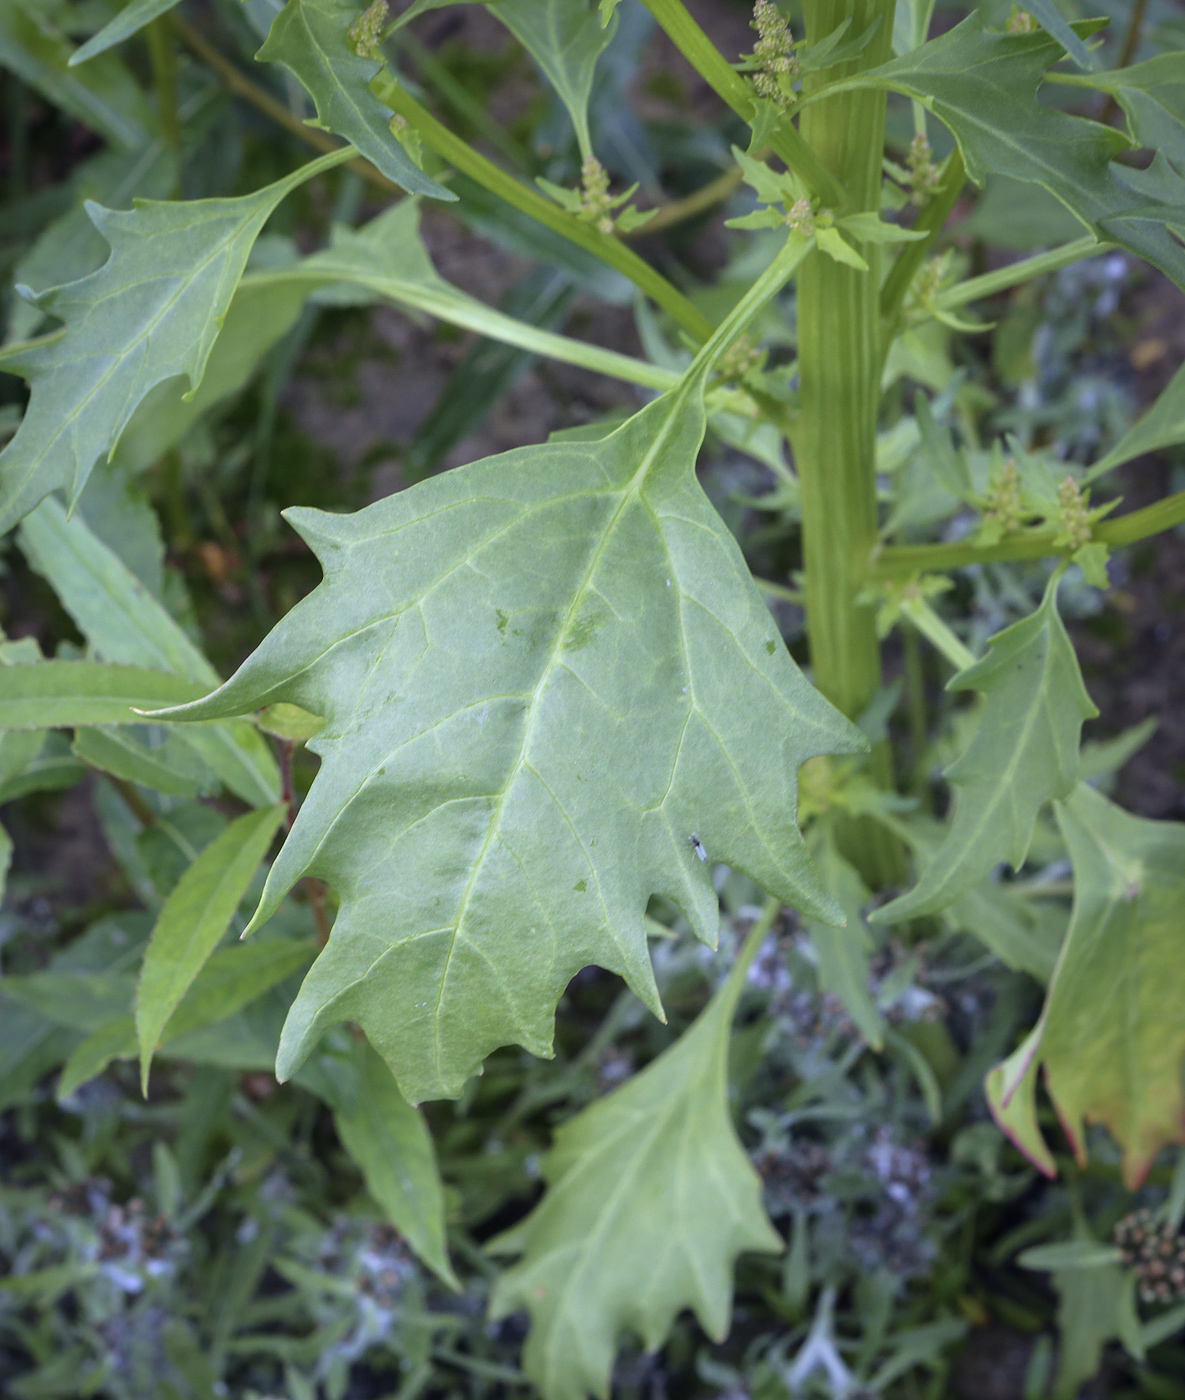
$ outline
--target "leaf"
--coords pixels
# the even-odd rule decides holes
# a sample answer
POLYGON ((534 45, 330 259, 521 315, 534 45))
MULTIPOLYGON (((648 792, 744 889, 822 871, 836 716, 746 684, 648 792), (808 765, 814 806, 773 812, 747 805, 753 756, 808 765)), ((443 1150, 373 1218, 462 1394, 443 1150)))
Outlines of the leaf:
POLYGON ((594 154, 588 123, 588 105, 598 60, 616 34, 618 15, 604 16, 593 0, 499 0, 487 6, 533 57, 569 113, 584 160, 594 154))
POLYGON ((91 39, 74 52, 69 61, 69 66, 74 67, 121 43, 176 6, 180 0, 130 0, 117 16, 100 29, 91 39))
POLYGON ((419 169, 392 133, 389 124, 394 113, 370 91, 370 82, 384 65, 379 59, 358 54, 347 33, 360 8, 349 0, 290 0, 276 17, 257 60, 280 63, 290 71, 313 97, 318 117, 308 124, 342 137, 393 182, 408 191, 450 201, 457 196, 419 169))
POLYGON ((1136 457, 1185 442, 1185 365, 1182 365, 1146 412, 1123 435, 1113 449, 1091 468, 1085 480, 1090 481, 1136 457))
POLYGON ((68 66, 73 49, 68 39, 54 27, 43 0, 0 0, 0 62, 58 107, 117 146, 132 150, 149 144, 156 117, 139 86, 116 56, 110 55, 79 74, 68 66))
POLYGON ((1044 1023, 1040 1022, 1006 1061, 991 1069, 985 1078, 985 1098, 998 1126, 1025 1157, 1047 1177, 1052 1178, 1057 1174, 1056 1164, 1038 1124, 1036 1102, 1036 1089, 1039 1066, 1038 1052, 1044 1023))
POLYGON ((63 488, 74 505, 98 457, 112 453, 135 410, 156 384, 183 375, 196 390, 254 240, 273 210, 292 189, 346 159, 347 151, 326 156, 247 197, 180 202, 143 202, 130 212, 109 211, 88 204, 90 217, 111 246, 111 255, 102 268, 79 281, 41 294, 38 305, 65 323, 63 330, 8 354, 3 367, 30 379, 32 396, 19 430, 0 456, 0 531, 7 530, 53 490, 63 488))
POLYGON ((1026 858, 1038 810, 1050 799, 1066 797, 1079 779, 1078 745, 1083 721, 1098 714, 1084 687, 1074 650, 1056 607, 1059 572, 1052 577, 1037 611, 992 637, 988 655, 951 679, 948 690, 978 689, 986 698, 982 718, 969 747, 944 774, 957 791, 954 812, 945 841, 913 890, 873 913, 872 923, 891 923, 942 910, 973 890, 1003 860, 1018 870, 1026 858))
MULTIPOLYGON (((101 660, 171 672, 210 687, 220 680, 212 666, 174 620, 77 514, 69 519, 57 499, 46 499, 25 520, 19 533, 20 546, 34 568, 49 580, 63 605, 101 660)), ((237 795, 253 806, 271 806, 281 794, 277 764, 260 736, 248 721, 232 724, 187 731, 178 737, 237 795)))
POLYGON ((862 915, 870 895, 855 868, 841 856, 829 827, 820 826, 810 848, 824 883, 844 911, 847 925, 836 929, 812 920, 807 927, 818 958, 819 979, 823 991, 838 997, 861 1034, 875 1050, 881 1049, 884 1036, 884 1021, 869 991, 871 940, 862 915))
POLYGON ((1080 68, 1089 72, 1098 67, 1098 62, 1069 23, 1062 15, 1054 0, 1032 0, 1027 6, 1029 11, 1061 46, 1080 68))
POLYGON ((163 1030, 189 988, 226 931, 284 817, 286 808, 280 805, 251 812, 235 821, 197 857, 165 901, 146 950, 137 989, 135 1019, 140 1052, 142 1089, 146 1093, 151 1060, 163 1030))
POLYGON ((0 729, 74 728, 81 725, 144 724, 143 710, 159 709, 163 704, 179 704, 200 694, 205 687, 180 677, 139 667, 115 666, 86 661, 52 661, 0 670, 0 729))
POLYGON ((1153 198, 1137 201, 1129 184, 1118 175, 1111 161, 1129 145, 1124 136, 1108 127, 1043 106, 1036 97, 1046 69, 1058 59, 1061 46, 1048 33, 1009 34, 987 31, 977 11, 945 34, 904 55, 847 81, 849 87, 884 86, 923 102, 956 136, 970 178, 982 186, 989 172, 1045 187, 1100 239, 1114 240, 1141 256, 1185 288, 1185 253, 1166 225, 1185 216, 1182 210, 1153 198))
POLYGON ((1165 153, 1179 168, 1185 159, 1185 52, 1177 51, 1160 54, 1146 61, 1112 71, 1081 76, 1061 75, 1060 81, 1104 91, 1112 95, 1125 110, 1134 140, 1142 147, 1165 153))
POLYGON ((721 349, 810 246, 793 239, 700 354, 682 386, 602 437, 522 448, 433 478, 350 516, 298 509, 287 515, 324 564, 326 581, 280 623, 234 678, 204 701, 158 717, 210 720, 285 700, 328 720, 309 745, 323 764, 269 877, 256 919, 266 918, 300 875, 313 871, 338 889, 343 903, 329 945, 304 984, 285 1029, 277 1071, 290 1076, 329 1023, 355 1019, 390 1065, 408 1101, 455 1095, 489 1050, 511 1041, 548 1056, 555 1001, 573 974, 591 962, 621 973, 652 1010, 659 1010, 642 917, 652 892, 672 897, 704 941, 715 942, 719 910, 709 871, 688 838, 813 917, 842 919, 814 874, 795 823, 797 768, 812 754, 864 748, 864 739, 807 684, 786 653, 731 535, 698 487, 694 465, 704 429, 703 380, 721 349))
POLYGON ((459 1291, 460 1286, 449 1262, 445 1238, 444 1199, 431 1134, 421 1112, 405 1101, 383 1059, 362 1039, 355 1042, 349 1076, 332 1075, 333 1092, 329 1096, 337 1131, 344 1147, 363 1173, 367 1188, 417 1254, 446 1284, 459 1291))
POLYGON ((166 795, 192 797, 216 787, 213 776, 180 735, 172 735, 162 744, 152 747, 138 739, 130 728, 96 727, 77 730, 72 746, 73 751, 82 762, 127 782, 143 785, 166 795))
POLYGON ((1121 1257, 1118 1248, 1087 1238, 1083 1238, 1030 1248, 1021 1253, 1017 1261, 1021 1267, 1032 1270, 1056 1271, 1078 1269, 1091 1269, 1117 1264, 1121 1257))
POLYGON ((643 1071, 562 1126, 541 1166, 548 1190, 531 1214, 489 1246, 497 1252, 522 1252, 524 1258, 497 1278, 490 1313, 498 1319, 521 1307, 531 1312, 532 1325, 524 1350, 524 1370, 550 1400, 583 1400, 587 1393, 607 1397, 618 1335, 625 1328, 638 1335, 647 1351, 657 1350, 677 1313, 690 1306, 709 1336, 718 1343, 728 1333, 733 1263, 743 1249, 780 1252, 784 1244, 763 1213, 759 1179, 737 1139, 728 1104, 727 1071, 730 1027, 749 961, 744 957, 689 1030, 643 1071))
POLYGON ((1056 811, 1074 868, 1075 898, 1069 931, 1039 1024, 1030 1037, 1032 1064, 1043 1063, 1047 1088, 1079 1161, 1085 1160, 1084 1121, 1107 1125, 1123 1150, 1123 1176, 1130 1188, 1138 1187, 1162 1147, 1185 1138, 1185 1092, 1182 1087, 1182 1063, 1185 1058, 1185 962, 1180 955, 1180 934, 1185 914, 1185 824, 1132 817, 1083 784, 1056 811))

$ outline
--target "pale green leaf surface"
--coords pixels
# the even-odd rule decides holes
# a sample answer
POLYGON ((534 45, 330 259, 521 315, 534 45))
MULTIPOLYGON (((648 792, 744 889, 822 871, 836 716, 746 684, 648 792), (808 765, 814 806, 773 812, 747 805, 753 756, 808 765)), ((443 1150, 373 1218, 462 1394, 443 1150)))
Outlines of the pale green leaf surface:
POLYGON ((290 0, 277 16, 256 59, 279 63, 288 68, 313 97, 318 117, 311 124, 342 137, 392 181, 407 191, 455 201, 456 195, 426 175, 414 163, 388 127, 393 114, 370 89, 370 83, 383 65, 378 59, 358 55, 349 38, 348 29, 361 10, 349 0, 290 0))
POLYGON ((363 1039, 354 1044, 350 1076, 332 1074, 330 1101, 338 1134, 345 1148, 362 1172, 369 1191, 420 1258, 453 1289, 460 1288, 448 1258, 444 1221, 444 1196, 431 1135, 422 1113, 403 1098, 385 1062, 363 1039))
POLYGON ((1083 684, 1074 649, 1057 610, 1056 595, 1060 575, 1053 576, 1037 611, 992 637, 988 655, 955 676, 947 686, 952 690, 977 689, 986 699, 980 724, 967 749, 944 774, 958 794, 946 839, 912 891, 873 913, 873 923, 890 923, 942 910, 976 888, 1002 860, 1019 869, 1026 857, 1038 811, 1048 800, 1067 796, 1079 779, 1078 749, 1083 721, 1097 714, 1083 684))
POLYGON ((141 89, 115 55, 108 55, 79 73, 68 65, 74 46, 56 29, 41 0, 0 0, 0 64, 11 70, 50 101, 116 145, 131 149, 147 146, 156 123, 155 114, 141 89))
POLYGON ((97 662, 52 660, 29 666, 0 669, 0 729, 31 729, 144 723, 143 710, 158 709, 167 704, 180 704, 200 693, 206 687, 181 677, 140 667, 109 665, 97 662))
POLYGON ((68 63, 73 67, 92 58, 131 37, 157 18, 175 7, 180 0, 130 0, 123 9, 88 41, 75 51, 68 63))
POLYGON ((1025 1269, 1051 1271, 1077 1269, 1091 1269, 1117 1264, 1120 1260, 1119 1250, 1113 1245, 1107 1245, 1091 1239, 1077 1239, 1027 1249, 1019 1256, 1018 1263, 1025 1269))
POLYGON ((164 903, 145 953, 137 989, 135 1017, 141 1060, 143 1085, 146 1089, 151 1060, 163 1030, 185 994, 224 935, 284 817, 285 808, 278 806, 256 810, 236 820, 196 858, 164 903))
POLYGON ((486 6, 511 32, 537 63, 569 113, 583 158, 593 154, 588 121, 588 105, 598 60, 613 38, 617 25, 616 13, 606 19, 593 0, 499 0, 486 6))
MULTIPOLYGON (((20 527, 19 542, 31 565, 50 582, 62 603, 101 661, 170 672, 208 687, 218 683, 218 674, 181 628, 109 547, 96 537, 79 514, 69 518, 57 499, 48 498, 35 508, 20 527)), ((232 791, 254 806, 270 806, 279 797, 280 781, 276 763, 264 740, 248 721, 186 731, 180 738, 232 791)))
POLYGON ((1061 47, 1048 33, 1008 34, 985 30, 981 16, 975 12, 953 29, 915 50, 848 81, 849 86, 886 86, 923 102, 956 135, 970 178, 981 185, 990 172, 1047 188, 1096 236, 1123 244, 1185 287, 1185 251, 1168 230, 1168 221, 1185 217, 1185 211, 1154 200, 1141 201, 1112 165, 1113 158, 1129 146, 1126 137, 1111 128, 1040 105, 1036 95, 1046 69, 1060 57, 1061 47))
POLYGON ((1056 1164, 1042 1133, 1037 1119, 1036 1092, 1040 1064, 1038 1056, 1043 1023, 1039 1023, 1008 1059, 991 1069, 985 1078, 985 1097, 998 1126, 1030 1162, 1049 1178, 1056 1176, 1056 1164))
POLYGON ((762 1209, 760 1181, 735 1134, 728 1103, 727 1070, 730 1026, 749 963, 744 956, 703 1013, 675 1044, 619 1089, 596 1102, 560 1128, 542 1166, 548 1192, 525 1220, 492 1243, 498 1252, 522 1252, 523 1258, 498 1278, 490 1307, 495 1318, 525 1307, 533 1320, 524 1351, 524 1370, 550 1400, 583 1400, 587 1393, 606 1397, 619 1333, 629 1328, 650 1352, 659 1347, 678 1311, 691 1307, 710 1338, 721 1341, 729 1327, 733 1263, 743 1249, 778 1252, 784 1245, 762 1209))
POLYGON ((145 202, 125 213, 87 206, 96 226, 112 247, 111 256, 99 270, 81 280, 43 293, 38 305, 66 323, 62 331, 6 354, 5 368, 30 379, 32 396, 19 430, 0 455, 0 531, 10 528, 52 491, 62 488, 73 505, 98 457, 112 453, 135 410, 157 384, 183 375, 196 390, 255 238, 274 209, 293 188, 349 156, 348 150, 321 158, 247 197, 176 203, 145 202))
POLYGON ((719 913, 709 869, 690 844, 695 832, 708 852, 814 918, 842 920, 812 869, 795 822, 797 769, 810 755, 864 748, 862 736, 808 685, 788 656, 734 541, 697 484, 694 461, 704 432, 703 378, 722 347, 810 247, 791 245, 708 345, 684 385, 598 440, 528 446, 436 477, 351 516, 299 510, 288 516, 322 561, 326 581, 283 620, 233 678, 206 700, 166 716, 210 720, 286 700, 328 721, 309 743, 323 764, 270 875, 256 919, 266 918, 301 874, 315 873, 339 890, 342 907, 328 946, 302 987, 285 1029, 277 1071, 290 1076, 329 1023, 358 1020, 411 1101, 456 1094, 490 1049, 514 1040, 538 1055, 550 1054, 554 1002, 574 973, 592 962, 621 973, 651 1008, 659 1010, 642 918, 651 894, 673 898, 704 941, 715 943, 719 913))

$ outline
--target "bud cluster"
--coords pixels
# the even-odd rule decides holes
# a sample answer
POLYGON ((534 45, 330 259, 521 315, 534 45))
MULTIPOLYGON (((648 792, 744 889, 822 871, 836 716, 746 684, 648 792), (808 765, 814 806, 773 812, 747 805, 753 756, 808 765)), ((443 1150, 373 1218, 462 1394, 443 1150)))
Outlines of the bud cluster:
POLYGON ((1122 1218, 1114 1229, 1114 1241, 1121 1253, 1123 1263, 1137 1275, 1140 1296, 1144 1301, 1165 1303, 1185 1296, 1185 1236, 1167 1222, 1156 1224, 1150 1210, 1140 1209, 1122 1218))
POLYGON ((920 206, 926 204, 940 184, 940 172, 933 160, 931 146, 924 133, 919 132, 913 137, 907 157, 908 179, 912 202, 920 206))
POLYGON ((729 347, 720 360, 720 372, 723 379, 728 382, 733 383, 740 381, 748 372, 763 368, 766 357, 765 352, 755 346, 747 334, 742 334, 729 347))
POLYGON ((1021 489, 1021 477, 1014 458, 1010 457, 1005 463, 997 480, 992 484, 984 510, 984 521, 996 526, 1002 536, 1012 534, 1021 529, 1023 522, 1023 509, 1021 489))
POLYGON ((757 30, 759 37, 751 56, 757 68, 753 81, 758 95, 782 106, 788 106, 792 98, 786 87, 797 77, 799 65, 797 56, 793 52, 793 37, 789 26, 771 0, 756 0, 751 27, 757 30))
POLYGON ((1014 7, 1007 24, 1007 32, 1011 34, 1025 34, 1034 32, 1039 28, 1036 19, 1030 12, 1022 8, 1014 7))
POLYGON ((580 199, 580 217, 590 222, 600 233, 611 234, 614 228, 613 209, 615 203, 609 195, 609 174, 596 156, 589 156, 582 164, 582 189, 580 199))
POLYGON ((387 0, 375 0, 372 4, 363 12, 348 30, 348 37, 355 51, 360 57, 376 59, 382 56, 380 46, 383 31, 387 22, 389 11, 387 0))
POLYGON ((812 209, 810 200, 806 198, 799 198, 789 208, 785 216, 785 223, 790 230, 799 233, 805 237, 812 237, 816 230, 816 220, 812 209))
POLYGON ((1087 508, 1086 497, 1072 476, 1067 474, 1058 487, 1059 517, 1059 539, 1070 552, 1076 551, 1091 541, 1092 529, 1087 508))

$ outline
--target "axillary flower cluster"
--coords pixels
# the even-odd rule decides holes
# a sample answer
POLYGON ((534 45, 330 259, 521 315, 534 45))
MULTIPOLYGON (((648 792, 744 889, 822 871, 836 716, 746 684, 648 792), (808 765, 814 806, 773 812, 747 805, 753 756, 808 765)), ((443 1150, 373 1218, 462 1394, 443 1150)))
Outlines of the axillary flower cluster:
POLYGON ((790 27, 771 0, 756 0, 751 25, 758 33, 758 40, 747 60, 752 66, 752 82, 757 95, 784 108, 790 106, 796 98, 792 86, 799 74, 799 60, 793 49, 794 41, 790 27))

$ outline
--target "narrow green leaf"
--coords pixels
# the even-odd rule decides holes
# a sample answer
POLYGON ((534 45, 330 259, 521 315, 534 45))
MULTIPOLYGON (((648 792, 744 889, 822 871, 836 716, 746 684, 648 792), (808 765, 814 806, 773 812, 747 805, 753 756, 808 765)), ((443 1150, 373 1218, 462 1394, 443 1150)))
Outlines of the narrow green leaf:
POLYGON ((155 115, 140 87, 116 56, 110 55, 78 73, 68 65, 74 46, 55 26, 44 0, 2 0, 0 7, 0 65, 17 74, 52 103, 120 148, 135 149, 149 145, 155 122, 155 115))
POLYGON ((1114 1246, 1101 1243, 1092 1239, 1077 1239, 1028 1249, 1021 1253, 1017 1262, 1024 1268, 1032 1270, 1054 1271, 1077 1269, 1092 1269, 1120 1263, 1120 1251, 1114 1246))
POLYGON ((288 1077, 330 1023, 355 1019, 390 1065, 408 1101, 456 1094, 489 1050, 511 1041, 549 1055, 555 1002, 575 971, 593 962, 621 973, 654 1011, 660 1010, 642 920, 651 893, 668 894, 707 943, 715 942, 719 909, 709 870, 690 839, 813 918, 843 920, 812 869, 795 822, 797 769, 813 753, 860 750, 866 742, 801 676, 778 637, 734 541, 697 483, 694 464, 704 430, 703 383, 717 356, 811 246, 794 238, 705 348, 682 386, 598 440, 526 447, 428 480, 351 516, 300 510, 288 515, 322 560, 326 581, 284 619, 230 682, 200 704, 165 714, 168 719, 218 719, 284 700, 328 720, 309 746, 323 763, 267 883, 256 920, 265 918, 306 870, 327 879, 343 897, 329 945, 308 976, 286 1024, 277 1071, 288 1077))
POLYGON ((167 795, 195 797, 204 790, 211 790, 215 784, 212 772, 201 763, 190 747, 178 735, 153 748, 140 741, 130 729, 107 727, 78 729, 72 745, 73 752, 86 764, 128 782, 140 784, 167 795))
POLYGON ((1046 188, 1097 237, 1118 242, 1156 266, 1180 286, 1185 287, 1185 251, 1169 230, 1169 223, 1185 218, 1182 208, 1153 197, 1143 201, 1112 164, 1115 157, 1129 145, 1125 135, 1101 124, 1057 111, 1038 102, 1037 93, 1047 69, 1060 58, 1061 45, 1048 33, 1010 34, 985 30, 982 14, 975 12, 947 33, 848 82, 849 87, 885 86, 923 102, 956 136, 970 178, 982 186, 989 172, 1046 188))
POLYGON ((521 1252, 524 1258, 498 1278, 490 1306, 495 1319, 525 1307, 533 1318, 524 1353, 524 1370, 550 1400, 583 1400, 588 1393, 606 1397, 619 1333, 626 1328, 640 1337, 648 1352, 659 1348, 676 1314, 691 1307, 711 1339, 721 1341, 729 1327, 733 1263, 743 1249, 780 1252, 784 1244, 761 1208, 760 1181, 736 1137, 728 1105, 727 1069, 730 1026, 748 966, 743 958, 704 1012, 674 1045, 619 1089, 590 1106, 562 1127, 542 1165, 548 1191, 530 1215, 489 1247, 499 1252, 521 1252))
POLYGON ((199 855, 164 903, 145 953, 136 995, 135 1022, 140 1051, 142 1085, 146 1093, 151 1060, 164 1027, 226 931, 284 817, 285 809, 279 805, 251 812, 235 821, 199 855))
POLYGON ((134 1053, 136 1041, 134 1024, 130 1016, 121 1016, 90 1034, 70 1055, 63 1067, 55 1092, 58 1101, 65 1100, 80 1087, 101 1073, 114 1059, 130 1057, 134 1053))
POLYGON ((279 63, 288 68, 313 97, 318 118, 309 124, 342 137, 392 181, 408 191, 450 201, 457 196, 425 174, 413 162, 389 128, 392 112, 371 92, 370 83, 383 66, 379 59, 358 55, 347 33, 361 9, 349 0, 290 0, 276 17, 257 60, 279 63))
POLYGON ((52 660, 29 666, 0 669, 0 729, 74 728, 79 726, 145 723, 141 710, 159 709, 162 705, 183 703, 203 691, 206 687, 185 678, 139 667, 108 665, 96 662, 52 660))
POLYGON ((992 637, 988 655, 956 676, 948 683, 948 690, 978 690, 987 698, 980 724, 966 752, 945 772, 957 794, 947 837, 913 890, 873 913, 872 923, 891 923, 944 909, 971 891, 1003 860, 1019 870, 1026 857, 1038 811, 1048 800, 1067 796, 1079 779, 1078 748, 1083 720, 1098 714, 1084 687, 1072 644, 1057 610, 1056 595, 1060 574, 1055 574, 1037 611, 992 637))
POLYGON ((75 503, 98 457, 111 454, 136 408, 158 383, 183 375, 196 390, 252 246, 262 226, 281 200, 301 183, 348 158, 349 149, 316 160, 274 184, 243 198, 170 203, 144 201, 131 211, 120 212, 87 206, 93 222, 112 248, 104 267, 79 281, 41 294, 37 304, 65 324, 63 330, 5 359, 4 368, 29 378, 32 396, 19 430, 0 456, 0 531, 9 529, 51 491, 62 488, 75 503))
POLYGON ((1059 44, 1081 69, 1090 72, 1098 67, 1098 61, 1059 10, 1054 0, 1028 0, 1027 9, 1059 44))
POLYGON ((363 1173, 367 1188, 419 1257, 449 1286, 459 1291, 460 1285, 449 1262, 444 1228, 444 1198, 431 1134, 420 1110, 406 1103, 383 1059, 363 1039, 355 1044, 352 1081, 333 1103, 335 1125, 343 1145, 363 1173))
POLYGON ((63 970, 53 969, 24 976, 6 977, 0 982, 6 996, 37 1011, 48 1020, 73 1029, 91 1032, 107 1025, 114 1018, 123 1015, 130 1003, 135 979, 125 972, 63 970))
POLYGON ((121 43, 176 6, 180 0, 129 0, 122 11, 70 56, 69 66, 74 67, 121 43))
MULTIPOLYGON (((208 687, 217 684, 219 677, 203 654, 111 549, 98 539, 78 513, 69 519, 57 499, 45 499, 24 521, 18 539, 32 566, 50 582, 62 603, 97 654, 104 661, 168 671, 208 687)), ((246 721, 186 731, 179 739, 236 794, 254 806, 270 806, 280 797, 280 774, 270 750, 251 724, 246 721)), ((92 756, 100 746, 91 744, 92 756)), ((108 745, 107 758, 115 758, 108 745)))

